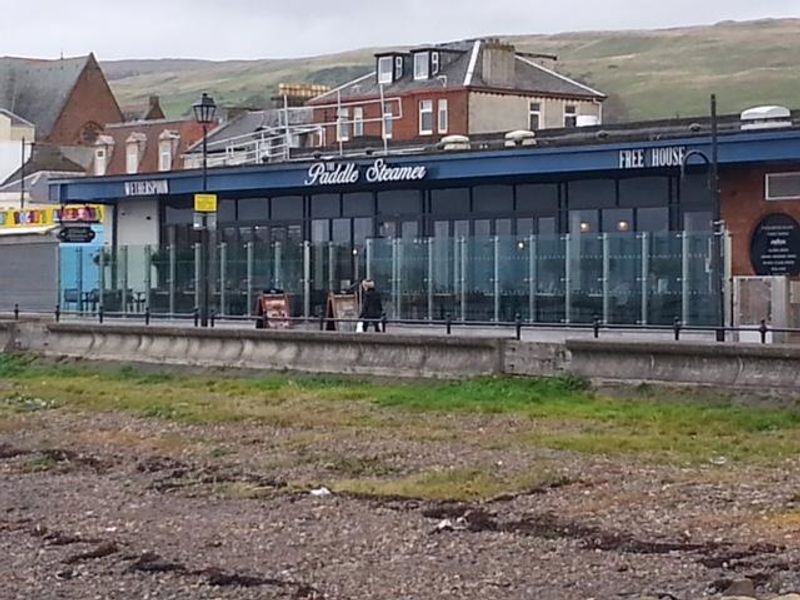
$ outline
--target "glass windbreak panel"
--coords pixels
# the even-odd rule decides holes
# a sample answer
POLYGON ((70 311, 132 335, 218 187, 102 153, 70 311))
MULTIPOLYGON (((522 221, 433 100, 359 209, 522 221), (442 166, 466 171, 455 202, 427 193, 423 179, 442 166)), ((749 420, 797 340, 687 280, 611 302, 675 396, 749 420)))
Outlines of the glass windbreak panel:
POLYGON ((494 237, 476 237, 465 239, 466 251, 466 264, 462 264, 462 272, 464 277, 463 290, 465 304, 462 308, 461 319, 469 321, 490 321, 494 319, 495 287, 495 252, 494 237))
POLYGON ((648 264, 646 290, 647 296, 646 300, 647 320, 648 324, 669 325, 673 323, 675 318, 682 319, 682 277, 683 235, 669 232, 652 234, 648 236, 648 251, 646 257, 648 264))
POLYGON ((584 234, 570 237, 567 248, 569 254, 567 281, 569 296, 569 300, 567 308, 569 322, 578 323, 591 323, 595 317, 602 318, 603 310, 603 239, 601 235, 584 234))
POLYGON ((330 241, 330 221, 326 219, 317 219, 311 221, 311 242, 314 243, 330 241))
POLYGON ((534 225, 534 218, 517 218, 516 221, 516 231, 518 236, 527 236, 531 235, 535 232, 534 225))
POLYGON ((472 191, 473 196, 473 210, 476 212, 511 212, 513 209, 513 186, 509 185, 487 185, 474 187, 472 191))
POLYGON ((453 222, 453 235, 458 238, 458 237, 462 237, 466 238, 470 236, 469 225, 469 220, 457 220, 453 222))
POLYGON ((431 275, 432 315, 433 320, 445 321, 449 315, 453 319, 459 318, 460 304, 460 296, 458 292, 461 288, 460 269, 460 253, 462 249, 461 241, 445 235, 437 235, 430 243, 430 251, 432 255, 431 275))
POLYGON ((649 208, 640 208, 636 210, 636 230, 642 232, 665 232, 669 230, 669 212, 667 207, 651 207, 649 208))
POLYGON ((498 255, 498 289, 499 293, 498 318, 500 322, 513 322, 517 316, 526 321, 530 319, 529 302, 530 287, 529 270, 530 248, 529 249, 530 238, 525 239, 509 236, 498 236, 496 243, 498 255))
POLYGON ((512 223, 511 219, 495 219, 495 230, 494 234, 497 236, 510 236, 512 232, 511 229, 512 223))
POLYGON ((397 223, 393 220, 388 221, 383 221, 379 222, 378 231, 379 237, 387 238, 391 238, 396 237, 397 233, 397 223))
POLYGON ((569 212, 569 233, 574 236, 584 234, 597 234, 599 231, 599 211, 595 210, 574 210, 569 212))
POLYGON ((529 249, 531 269, 530 276, 535 293, 531 303, 532 321, 546 323, 557 323, 564 322, 566 318, 565 308, 566 304, 566 251, 567 237, 552 235, 541 235, 535 237, 532 245, 529 249))
POLYGON ((516 211, 535 216, 546 216, 555 215, 558 211, 558 188, 557 184, 527 184, 516 186, 516 211))
POLYGON ((397 190, 393 191, 378 192, 377 199, 378 214, 385 215, 419 214, 421 211, 421 193, 416 190, 397 190))
POLYGON ((468 214, 470 210, 470 190, 467 188, 448 188, 450 189, 431 190, 430 194, 431 202, 431 209, 434 214, 468 214))
POLYGON ((244 221, 265 222, 269 220, 269 199, 265 198, 246 198, 238 200, 238 221, 244 221))
POLYGON ((396 266, 395 270, 398 275, 394 290, 396 297, 393 302, 396 307, 396 313, 401 319, 422 320, 428 318, 428 254, 429 244, 425 241, 411 238, 395 241, 396 266))
POLYGON ((353 242, 355 246, 363 246, 365 240, 369 237, 373 237, 373 218, 355 218, 353 221, 353 242))
POLYGON ((345 244, 349 245, 351 241, 351 223, 350 219, 334 219, 332 229, 332 242, 339 244, 345 244))
POLYGON ((61 287, 59 301, 64 311, 93 312, 97 311, 97 300, 100 284, 99 261, 99 254, 102 250, 102 246, 76 245, 69 245, 63 244, 60 249, 60 262, 59 267, 61 287))
POLYGON ((621 179, 619 182, 619 205, 623 207, 635 208, 638 207, 666 207, 669 203, 669 178, 663 177, 642 177, 640 178, 621 179))
MULTIPOLYGON (((687 288, 684 292, 685 296, 684 303, 685 312, 683 320, 687 325, 702 326, 710 326, 717 323, 718 307, 718 301, 714 293, 715 282, 713 281, 711 267, 712 245, 712 234, 696 232, 692 233, 686 232, 684 247, 688 257, 684 260, 687 270, 687 288)), ((721 286, 720 282, 716 282, 716 286, 721 286)))
POLYGON ((310 297, 309 301, 310 307, 310 315, 315 317, 324 316, 327 308, 327 294, 336 287, 333 283, 336 279, 335 248, 334 244, 329 242, 311 243, 310 254, 310 297))
POLYGON ((587 180, 573 181, 568 184, 568 198, 569 206, 570 210, 609 207, 614 207, 616 204, 616 182, 613 180, 600 179, 596 180, 587 180))
POLYGON ((491 235, 491 221, 488 219, 477 219, 474 223, 474 237, 487 237, 491 235))
POLYGON ((180 246, 175 249, 173 298, 172 303, 175 313, 184 315, 191 314, 195 308, 199 306, 198 270, 199 264, 195 261, 199 256, 199 243, 188 246, 180 246))
POLYGON ((607 299, 602 317, 607 323, 622 324, 635 324, 641 321, 642 275, 642 238, 634 234, 607 234, 605 244, 605 251, 608 255, 607 259, 608 269, 607 299))
POLYGON ((450 221, 436 221, 434 224, 434 236, 437 238, 446 238, 450 236, 450 221))
POLYGON ((219 294, 218 301, 220 314, 238 316, 247 314, 255 307, 248 307, 248 256, 246 244, 234 244, 224 243, 219 250, 219 294))
POLYGON ((397 301, 397 292, 400 284, 397 268, 397 241, 389 238, 376 238, 368 241, 368 248, 369 257, 366 271, 375 282, 377 290, 380 292, 384 311, 389 317, 396 318, 400 315, 398 311, 400 305, 397 301))

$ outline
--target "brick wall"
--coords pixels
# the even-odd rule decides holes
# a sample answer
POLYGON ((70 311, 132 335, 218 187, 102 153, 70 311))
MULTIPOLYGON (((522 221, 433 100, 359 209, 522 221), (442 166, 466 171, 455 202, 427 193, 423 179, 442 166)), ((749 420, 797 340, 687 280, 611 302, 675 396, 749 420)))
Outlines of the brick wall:
POLYGON ((732 237, 732 271, 734 276, 751 276, 755 274, 750 259, 750 247, 752 235, 762 218, 773 213, 783 213, 791 215, 800 223, 800 200, 780 201, 767 201, 765 190, 765 175, 769 173, 790 172, 800 171, 800 165, 787 167, 726 169, 722 171, 720 176, 721 188, 721 204, 722 216, 732 237))
POLYGON ((63 110, 46 141, 54 144, 67 145, 85 145, 81 135, 85 125, 95 123, 102 128, 111 123, 117 123, 124 120, 123 115, 101 69, 95 60, 91 59, 80 76, 63 110))

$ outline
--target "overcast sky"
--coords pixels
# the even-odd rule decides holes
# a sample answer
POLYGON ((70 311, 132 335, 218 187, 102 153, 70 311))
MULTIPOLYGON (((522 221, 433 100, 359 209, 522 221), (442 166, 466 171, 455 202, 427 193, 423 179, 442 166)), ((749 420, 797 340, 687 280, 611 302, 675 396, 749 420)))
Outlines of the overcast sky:
POLYGON ((577 30, 651 28, 773 17, 800 16, 800 0, 557 0, 549 3, 542 0, 133 0, 4 0, 0 23, 0 55, 51 57, 77 55, 94 51, 100 59, 174 57, 224 59, 307 56, 365 47, 444 41, 490 34, 549 33, 577 30))

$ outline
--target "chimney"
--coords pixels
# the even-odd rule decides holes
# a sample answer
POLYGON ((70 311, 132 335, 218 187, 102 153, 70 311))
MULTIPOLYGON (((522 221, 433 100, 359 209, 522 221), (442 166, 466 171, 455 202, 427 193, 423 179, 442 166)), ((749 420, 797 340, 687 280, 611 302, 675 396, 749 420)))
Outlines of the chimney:
POLYGON ((515 54, 515 48, 512 44, 502 42, 498 39, 492 39, 484 40, 483 47, 483 79, 486 84, 491 87, 502 88, 514 88, 516 63, 515 54))
POLYGON ((164 113, 160 105, 160 101, 159 96, 155 95, 149 96, 149 104, 147 112, 144 117, 144 120, 162 120, 166 118, 164 113))

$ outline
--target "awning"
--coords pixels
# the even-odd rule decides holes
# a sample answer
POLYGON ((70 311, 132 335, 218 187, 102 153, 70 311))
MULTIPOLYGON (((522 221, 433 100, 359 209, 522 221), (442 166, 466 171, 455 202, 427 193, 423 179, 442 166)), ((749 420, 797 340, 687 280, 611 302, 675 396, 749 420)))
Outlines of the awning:
POLYGON ((12 227, 6 228, 0 227, 0 236, 27 235, 44 235, 58 228, 60 225, 54 225, 50 225, 37 227, 12 227))

